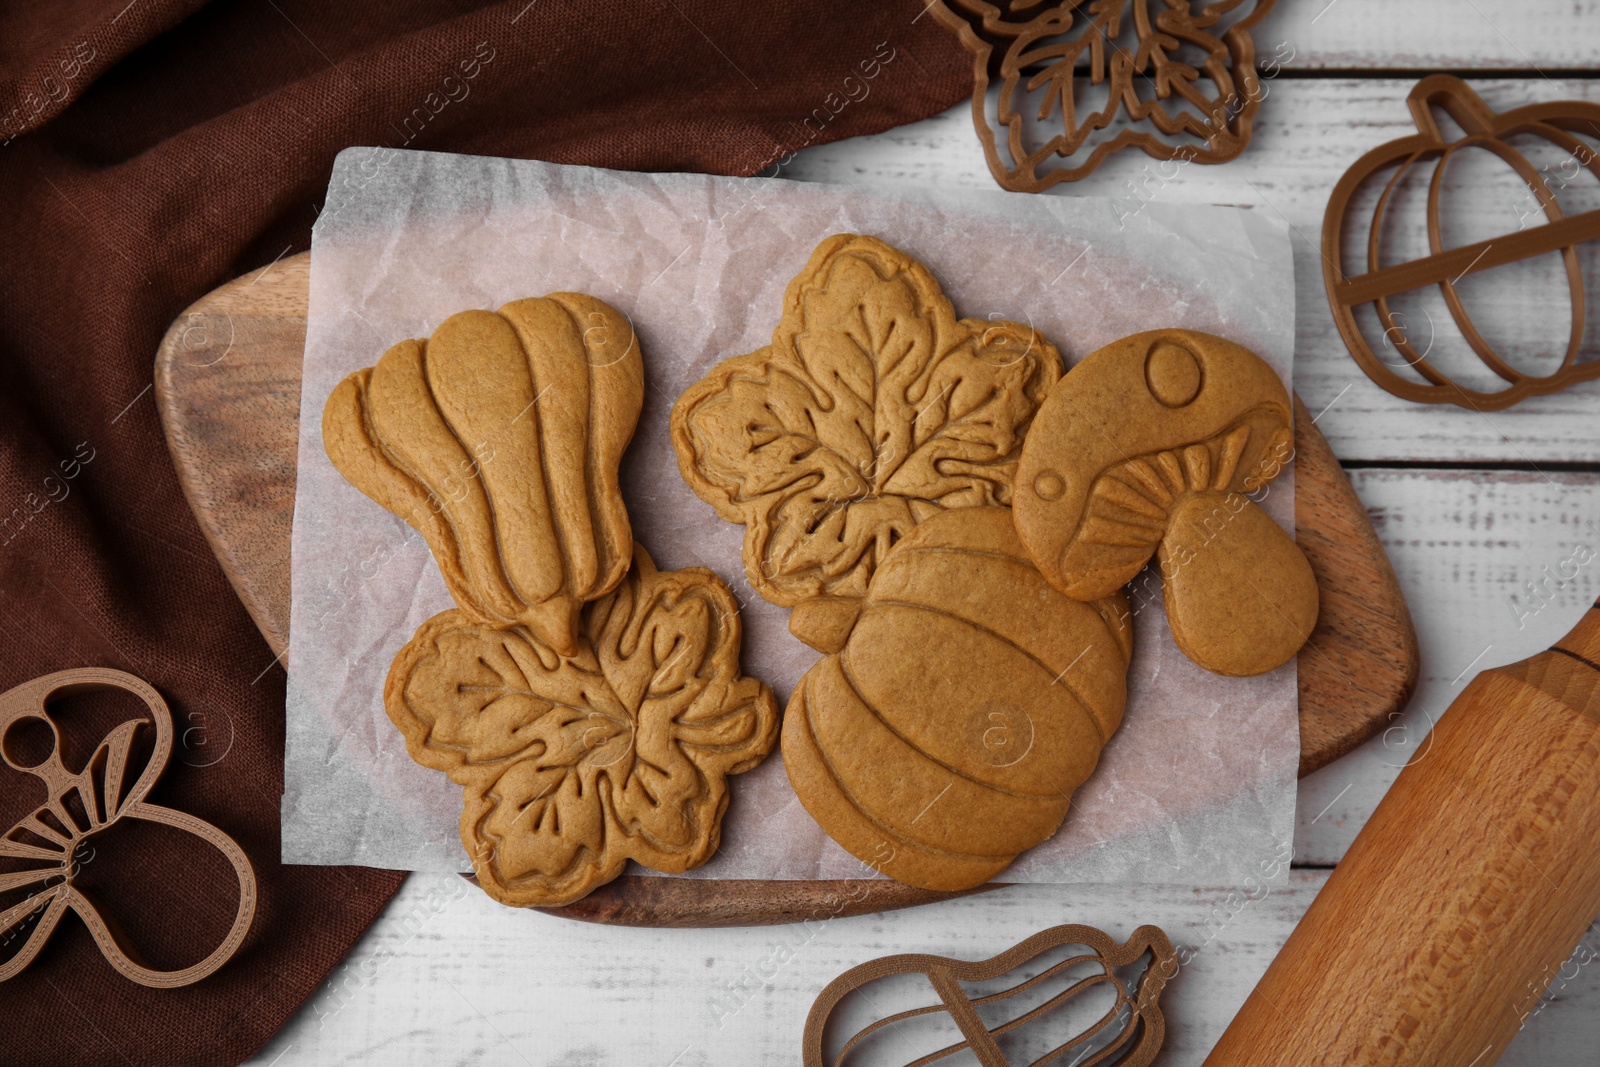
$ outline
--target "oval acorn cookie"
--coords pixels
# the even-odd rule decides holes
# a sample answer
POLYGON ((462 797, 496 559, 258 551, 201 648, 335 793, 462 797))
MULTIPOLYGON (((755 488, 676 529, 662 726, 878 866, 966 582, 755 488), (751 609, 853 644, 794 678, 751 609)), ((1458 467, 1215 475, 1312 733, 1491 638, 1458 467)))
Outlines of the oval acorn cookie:
POLYGON ((803 676, 786 709, 781 746, 789 779, 808 811, 839 844, 883 874, 926 889, 953 890, 980 885, 1006 868, 1019 853, 1054 834, 1067 812, 1072 792, 1087 779, 1123 714, 1131 639, 1126 602, 1120 591, 1089 604, 1053 589, 1025 557, 1008 508, 970 508, 939 513, 917 525, 881 562, 864 599, 799 606, 791 617, 791 630, 827 655, 803 676))

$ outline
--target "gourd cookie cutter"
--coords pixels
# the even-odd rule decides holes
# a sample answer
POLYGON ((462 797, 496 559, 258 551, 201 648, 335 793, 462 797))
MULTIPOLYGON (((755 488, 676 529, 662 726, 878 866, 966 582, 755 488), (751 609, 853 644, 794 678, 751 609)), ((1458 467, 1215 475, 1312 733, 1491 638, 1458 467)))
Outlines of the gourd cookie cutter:
POLYGON ((1041 931, 989 960, 970 962, 929 954, 894 955, 868 961, 841 974, 822 990, 808 1015, 802 1039, 804 1067, 842 1067, 859 1044, 874 1034, 916 1017, 947 1011, 959 1028, 964 1040, 916 1060, 923 1065, 969 1049, 983 1067, 1009 1067, 1009 1062, 995 1040, 1096 987, 1109 984, 1116 998, 1100 1019, 1035 1060, 1035 1065, 1056 1062, 1068 1052, 1079 1051, 1074 1063, 1122 1067, 1145 1067, 1152 1062, 1164 1041, 1164 1019, 1157 1002, 1162 991, 1178 968, 1178 956, 1167 936, 1158 926, 1140 926, 1122 946, 1100 929, 1083 925, 1061 925, 1041 931), (872 982, 895 975, 924 974, 943 1003, 903 1011, 878 1020, 852 1036, 829 1064, 823 1054, 824 1029, 832 1012, 848 994, 872 982), (1100 967, 1024 1013, 992 1028, 981 1020, 976 1006, 992 1004, 1020 994, 1088 962, 1100 967), (1072 955, 1007 989, 973 1000, 959 983, 986 982, 1001 977, 1054 948, 1082 945, 1091 952, 1072 955), (1150 959, 1132 991, 1126 988, 1113 969, 1130 965, 1148 953, 1150 959), (1088 1056, 1087 1043, 1120 1022, 1126 1011, 1127 1019, 1120 1032, 1088 1056))
POLYGON ((1577 363, 1585 328, 1585 286, 1575 245, 1600 238, 1600 209, 1565 216, 1543 172, 1505 139, 1522 133, 1541 136, 1567 152, 1576 165, 1600 180, 1600 161, 1591 147, 1568 131, 1600 135, 1600 104, 1574 100, 1545 102, 1496 114, 1465 81, 1450 75, 1433 75, 1419 81, 1407 98, 1418 133, 1369 150, 1343 174, 1333 191, 1325 214, 1322 243, 1325 284, 1333 316, 1348 348, 1369 379, 1402 399, 1431 403, 1450 402, 1476 411, 1501 410, 1529 396, 1554 392, 1600 375, 1600 360, 1577 363), (1473 324, 1455 286, 1466 275, 1551 252, 1561 253, 1572 301, 1572 323, 1568 346, 1558 370, 1544 376, 1525 375, 1496 354, 1473 324), (1467 147, 1487 150, 1509 165, 1530 188, 1548 222, 1448 250, 1442 243, 1440 220, 1442 177, 1451 155, 1467 147), (1388 301, 1392 296, 1438 284, 1453 319, 1477 357, 1510 386, 1496 391, 1470 390, 1449 378, 1414 346, 1388 301), (1429 256, 1381 267, 1380 244, 1392 195, 1410 168, 1437 157, 1426 200, 1429 256), (1356 191, 1378 171, 1394 163, 1401 164, 1379 198, 1368 230, 1365 274, 1343 274, 1345 219, 1356 191), (1357 323, 1355 308, 1374 304, 1384 339, 1424 381, 1403 376, 1377 354, 1357 323), (1464 130, 1464 137, 1446 141, 1432 112, 1441 108, 1464 130))
POLYGON ((37 888, 26 899, 0 913, 0 937, 44 910, 20 950, 0 966, 0 982, 16 976, 34 960, 68 907, 78 913, 109 963, 124 976, 142 985, 166 989, 191 984, 215 972, 236 952, 252 924, 257 902, 256 878, 247 856, 230 836, 195 816, 144 801, 165 768, 172 747, 173 727, 168 705, 154 688, 131 674, 106 668, 81 668, 45 675, 0 694, 0 756, 9 767, 40 779, 47 789, 47 802, 0 835, 0 856, 45 864, 32 869, 0 873, 0 893, 37 888), (77 846, 126 818, 165 824, 195 835, 221 851, 238 874, 240 898, 234 921, 223 941, 203 961, 177 971, 150 969, 100 906, 75 884, 77 846), (70 772, 62 762, 61 734, 45 705, 52 697, 100 689, 118 689, 137 695, 148 708, 155 731, 153 748, 142 772, 129 787, 124 782, 135 737, 152 723, 131 718, 117 726, 102 740, 79 773, 70 772), (55 742, 48 756, 33 763, 17 751, 14 728, 29 720, 47 725, 55 742))

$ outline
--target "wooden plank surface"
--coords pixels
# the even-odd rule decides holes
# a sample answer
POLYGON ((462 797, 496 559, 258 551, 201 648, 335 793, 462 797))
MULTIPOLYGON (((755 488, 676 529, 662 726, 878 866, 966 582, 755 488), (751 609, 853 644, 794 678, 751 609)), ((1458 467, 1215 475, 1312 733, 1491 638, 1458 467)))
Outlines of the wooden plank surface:
POLYGON ((1254 32, 1259 65, 1268 70, 1282 69, 1293 72, 1351 71, 1373 74, 1389 71, 1476 70, 1557 73, 1596 67, 1594 27, 1600 16, 1600 0, 1515 0, 1511 3, 1488 0, 1454 0, 1448 4, 1371 0, 1280 0, 1254 32))
MULTIPOLYGON (((1169 1036, 1158 1063, 1165 1067, 1198 1066, 1325 879, 1327 871, 1295 871, 1288 887, 1196 889, 1150 886, 1022 886, 909 911, 756 929, 650 930, 584 926, 498 906, 445 875, 414 875, 346 962, 253 1061, 256 1065, 425 1063, 553 1067, 627 1065, 703 1067, 797 1062, 801 1029, 812 1000, 831 977, 865 960, 892 953, 920 951, 983 959, 1047 926, 1072 922, 1099 926, 1123 939, 1142 921, 1163 926, 1186 961, 1162 998, 1169 1036)), ((1600 1032, 1600 966, 1572 962, 1501 1061, 1502 1067, 1589 1063, 1600 1032)), ((1600 951, 1600 930, 1591 929, 1586 943, 1600 951)))
POLYGON ((1459 0, 1445 5, 1391 0, 1280 0, 1253 35, 1263 64, 1276 54, 1288 69, 1380 71, 1386 69, 1426 70, 1439 69, 1560 70, 1595 67, 1595 25, 1600 19, 1600 3, 1595 0, 1517 0, 1505 4, 1486 0, 1459 0))
MULTIPOLYGON (((1326 872, 1302 869, 1291 886, 1240 907, 1241 890, 1190 891, 1159 887, 1023 887, 906 912, 797 927, 689 932, 604 930, 501 909, 437 876, 415 876, 328 985, 255 1059, 260 1063, 712 1064, 792 1061, 805 1012, 817 990, 837 973, 871 956, 918 949, 980 959, 1048 924, 1087 921, 1124 935, 1140 922, 1156 922, 1197 952, 1166 1000, 1171 1036, 1161 1064, 1197 1063, 1304 910, 1326 872)), ((1278 55, 1288 74, 1270 82, 1252 150, 1225 168, 1186 167, 1170 182, 1152 182, 1143 157, 1118 158, 1071 192, 1241 204, 1280 214, 1299 230, 1298 387, 1339 455, 1359 463, 1600 463, 1597 383, 1493 416, 1404 404, 1368 383, 1338 341, 1322 294, 1317 246, 1325 197, 1340 173, 1366 149, 1411 131, 1403 100, 1415 78, 1308 78, 1300 72, 1345 70, 1516 69, 1531 77, 1469 79, 1497 109, 1543 99, 1600 99, 1600 84, 1561 72, 1596 67, 1596 0, 1406 4, 1386 0, 1282 1, 1257 33, 1264 61, 1278 55)), ((1598 588, 1590 567, 1530 617, 1513 611, 1508 598, 1565 561, 1578 540, 1600 549, 1600 489, 1593 474, 1472 471, 1362 470, 1352 472, 1412 604, 1425 659, 1422 690, 1396 731, 1302 782, 1297 856, 1308 862, 1335 862, 1422 733, 1475 669, 1532 653, 1566 630, 1598 588)), ((963 105, 928 122, 804 152, 781 170, 786 177, 992 189, 963 105)), ((1573 960, 1500 1063, 1517 1066, 1593 1063, 1600 1038, 1600 967, 1573 960)), ((1509 327, 1541 325, 1558 301, 1537 301, 1509 308, 1509 327)), ((1514 185, 1480 191, 1485 208, 1515 222, 1514 185)), ((1592 927, 1583 944, 1600 951, 1600 931, 1592 927)))
POLYGON ((1600 593, 1600 473, 1364 470, 1353 472, 1354 484, 1367 505, 1414 612, 1423 655, 1423 674, 1414 700, 1393 724, 1357 751, 1300 783, 1295 855, 1301 863, 1336 864, 1404 764, 1426 741, 1427 730, 1478 670, 1523 659, 1546 648, 1568 631, 1600 593))
MULTIPOLYGON (((1163 1063, 1198 1063, 1304 909, 1326 871, 1302 870, 1293 874, 1293 887, 1241 906, 1246 886, 1203 891, 1157 886, 1030 886, 902 912, 808 926, 690 932, 614 931, 510 913, 433 876, 415 876, 348 962, 258 1058, 256 1063, 379 1063, 402 1046, 419 1061, 563 1064, 562 1054, 584 1051, 595 1065, 667 1062, 690 1045, 678 1064, 765 1062, 790 1055, 812 997, 835 974, 874 955, 919 950, 981 958, 1048 924, 1086 921, 1124 934, 1143 921, 1164 926, 1177 944, 1197 948, 1194 964, 1171 988, 1172 1047, 1163 1063), (715 987, 744 982, 749 995, 720 1029, 708 1001, 715 987), (794 958, 758 984, 743 968, 764 969, 778 946, 801 944, 794 958), (546 1011, 562 1013, 561 1043, 535 1021, 546 1011), (639 1023, 601 1033, 599 1019, 631 1012, 639 1023)), ((1298 861, 1334 863, 1421 736, 1419 732, 1459 691, 1462 670, 1517 659, 1549 646, 1600 591, 1600 558, 1530 617, 1519 618, 1508 598, 1568 559, 1579 540, 1600 551, 1600 475, 1501 471, 1363 470, 1353 477, 1415 610, 1425 674, 1418 699, 1385 744, 1378 740, 1301 783, 1298 861)), ((1600 1039, 1600 967, 1572 962, 1555 992, 1500 1062, 1519 1066, 1589 1063, 1600 1039)), ((1600 952, 1600 929, 1586 936, 1588 949, 1600 952)))
MULTIPOLYGON (((1126 198, 1134 211, 1140 201, 1240 204, 1282 217, 1293 227, 1296 247, 1297 354, 1295 386, 1341 461, 1354 462, 1600 463, 1600 438, 1593 421, 1600 404, 1600 380, 1486 416, 1449 405, 1416 405, 1382 391, 1360 371, 1336 331, 1323 288, 1320 238, 1327 197, 1341 174, 1368 149, 1416 131, 1404 100, 1415 79, 1282 77, 1268 82, 1252 145, 1244 155, 1224 166, 1158 164, 1135 152, 1118 153, 1090 177, 1052 195, 1099 195, 1126 198)), ((971 128, 970 111, 963 105, 929 120, 876 135, 809 149, 777 172, 794 179, 853 182, 865 188, 916 185, 989 190, 995 187, 971 128)), ((1474 318, 1491 337, 1565 339, 1569 300, 1562 286, 1529 282, 1528 288, 1475 291, 1474 318)), ((1527 190, 1508 168, 1473 165, 1447 171, 1444 199, 1461 213, 1511 233, 1528 207, 1527 190)), ((1539 100, 1572 99, 1600 100, 1600 82, 1578 78, 1467 79, 1499 111, 1539 100)), ((1420 213, 1397 229, 1398 248, 1420 249, 1426 242, 1420 213)), ((1600 250, 1585 260, 1591 297, 1600 271, 1600 250)), ((1454 340, 1447 316, 1438 315, 1438 351, 1454 340)), ((1600 18, 1585 31, 1592 52, 1600 45, 1600 18)), ((1353 0, 1343 0, 1326 18, 1331 19, 1353 0)), ((1600 207, 1600 182, 1590 204, 1600 207)))

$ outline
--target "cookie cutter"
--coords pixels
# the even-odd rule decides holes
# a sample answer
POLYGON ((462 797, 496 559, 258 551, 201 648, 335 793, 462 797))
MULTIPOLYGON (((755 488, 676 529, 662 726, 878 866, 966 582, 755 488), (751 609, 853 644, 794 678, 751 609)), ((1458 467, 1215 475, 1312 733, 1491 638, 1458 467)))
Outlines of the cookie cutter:
POLYGON ((929 10, 973 55, 973 121, 992 174, 1003 189, 1038 193, 1059 183, 1085 178, 1115 151, 1134 146, 1159 161, 1177 160, 1213 164, 1235 159, 1249 144, 1254 117, 1264 96, 1256 69, 1252 29, 1272 8, 1275 0, 1221 0, 1192 13, 1188 4, 1108 3, 1068 0, 1041 6, 1040 0, 935 0, 929 10), (1026 120, 1013 99, 1053 83, 1053 91, 1043 94, 1036 117, 1042 123, 1060 106, 1061 131, 1030 151, 1025 143, 1026 120), (1079 165, 1042 169, 1052 157, 1069 158, 1115 120, 1120 109, 1135 123, 1147 121, 1157 132, 1129 127, 1099 143, 1079 165), (1086 54, 1091 84, 1109 83, 1103 110, 1080 116, 1074 109, 1074 84, 1086 54), (1004 50, 997 71, 1001 92, 994 126, 988 121, 987 100, 995 54, 1004 50), (1200 71, 1168 53, 1180 43, 1197 46, 1207 53, 1200 71), (1137 55, 1116 44, 1125 16, 1131 19, 1138 42, 1137 55), (1218 35, 1211 32, 1220 18, 1247 4, 1247 13, 1218 35), (1210 98, 1194 86, 1203 77, 1211 80, 1219 94, 1210 98), (1140 99, 1135 79, 1143 79, 1153 90, 1153 99, 1140 99), (1162 139, 1183 134, 1204 142, 1204 147, 1162 139), (1164 106, 1175 94, 1196 110, 1164 106), (1075 23, 1084 23, 1076 36, 1068 36, 1075 23))
POLYGON ((1552 393, 1600 375, 1600 361, 1577 363, 1585 326, 1585 291, 1576 245, 1600 238, 1600 209, 1564 215, 1542 171, 1505 139, 1520 134, 1540 135, 1566 151, 1577 166, 1600 179, 1600 163, 1593 148, 1568 131, 1582 130, 1600 136, 1600 104, 1573 100, 1539 103, 1496 114, 1460 77, 1438 74, 1421 79, 1408 95, 1408 104, 1419 133, 1383 144, 1357 159, 1336 184, 1325 213, 1322 242, 1325 286, 1335 322, 1349 350, 1368 377, 1387 391, 1406 400, 1428 403, 1448 402, 1479 411, 1503 410, 1529 396, 1552 393), (1569 343, 1558 370, 1546 376, 1524 374, 1500 357, 1477 330, 1462 303, 1457 284, 1464 276, 1552 251, 1562 254, 1573 308, 1569 343), (1448 250, 1443 245, 1440 222, 1442 176, 1451 155, 1467 147, 1487 150, 1509 165, 1530 188, 1548 222, 1448 250), (1452 380, 1414 346, 1389 303, 1390 297, 1438 284, 1449 312, 1473 351, 1509 387, 1494 391, 1472 390, 1452 380), (1392 195, 1412 166, 1438 158, 1430 180, 1426 208, 1430 255, 1385 267, 1379 264, 1381 238, 1392 195), (1353 196, 1381 169, 1397 162, 1401 164, 1382 192, 1368 230, 1365 274, 1345 275, 1343 233, 1353 196), (1356 319, 1355 308, 1374 304, 1384 339, 1424 381, 1403 376, 1375 351, 1356 319), (1432 111, 1435 107, 1445 112, 1464 130, 1464 136, 1447 142, 1432 111))
POLYGON ((37 913, 43 912, 17 953, 0 965, 0 982, 16 976, 34 960, 69 907, 80 916, 108 962, 125 977, 142 985, 159 988, 183 987, 209 976, 235 954, 251 927, 257 903, 257 885, 251 862, 235 841, 213 825, 187 813, 147 803, 145 799, 163 772, 172 749, 173 727, 168 705, 154 688, 132 674, 105 668, 77 668, 40 677, 0 694, 0 756, 9 767, 42 780, 47 790, 47 802, 0 835, 0 857, 44 864, 35 868, 0 872, 0 893, 37 888, 26 899, 0 912, 0 936, 8 935, 37 913), (148 967, 108 913, 75 883, 78 846, 125 818, 166 824, 197 836, 223 853, 238 875, 240 899, 233 923, 222 942, 201 962, 169 972, 148 967), (117 688, 143 700, 154 724, 153 749, 142 771, 129 787, 124 782, 135 739, 152 722, 137 718, 120 723, 101 741, 80 772, 72 773, 62 762, 61 732, 45 706, 51 698, 76 692, 117 688), (48 757, 31 763, 16 750, 13 728, 29 720, 48 726, 54 742, 48 757))
POLYGON ((964 1039, 915 1061, 926 1064, 968 1049, 983 1067, 1010 1067, 995 1038, 1014 1031, 1097 986, 1110 985, 1116 1000, 1098 1021, 1034 1061, 1043 1065, 1077 1049, 1081 1067, 1115 1064, 1119 1067, 1147 1067, 1158 1053, 1164 1039, 1164 1019, 1157 1003, 1162 990, 1178 969, 1178 956, 1166 934, 1154 925, 1140 926, 1122 946, 1100 929, 1083 925, 1061 925, 1041 931, 988 960, 972 962, 927 954, 894 955, 867 961, 839 975, 820 992, 808 1016, 802 1038, 804 1067, 840 1067, 867 1037, 912 1018, 945 1011, 953 1018, 964 1039), (942 1003, 890 1014, 859 1031, 845 1043, 830 1064, 825 1061, 822 1046, 828 1018, 847 995, 879 979, 899 974, 925 974, 942 1003), (1079 964, 1096 963, 1100 968, 1029 1010, 991 1029, 980 1019, 977 1009, 1028 991, 1079 964), (1079 945, 1092 950, 1060 961, 1008 989, 973 1000, 961 987, 962 982, 984 982, 999 978, 1054 948, 1079 945), (1151 958, 1131 992, 1113 970, 1134 963, 1147 953, 1151 958), (1128 1012, 1126 1026, 1103 1046, 1090 1052, 1086 1044, 1118 1022, 1128 1012))

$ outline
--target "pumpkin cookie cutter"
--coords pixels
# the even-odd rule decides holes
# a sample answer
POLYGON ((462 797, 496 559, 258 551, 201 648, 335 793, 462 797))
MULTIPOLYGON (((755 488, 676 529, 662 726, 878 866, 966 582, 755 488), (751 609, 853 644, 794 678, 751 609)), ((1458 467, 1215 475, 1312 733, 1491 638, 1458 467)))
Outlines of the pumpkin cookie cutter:
POLYGON ((40 677, 0 694, 0 756, 9 767, 42 780, 47 790, 47 802, 0 835, 0 857, 42 863, 38 868, 0 873, 0 893, 37 888, 25 899, 0 913, 0 935, 7 934, 43 910, 19 951, 0 966, 0 982, 16 976, 34 960, 69 907, 81 917, 108 962, 122 975, 141 985, 165 989, 188 985, 211 975, 235 954, 252 925, 257 902, 256 879, 248 857, 233 839, 213 825, 187 813, 147 803, 145 799, 165 769, 173 744, 173 724, 167 703, 153 687, 132 674, 105 668, 78 668, 40 677), (238 874, 240 900, 231 929, 208 957, 191 966, 169 971, 148 968, 108 913, 75 883, 77 846, 126 818, 165 824, 197 836, 220 851, 238 874), (51 698, 72 693, 116 688, 141 698, 152 719, 133 718, 118 725, 99 743, 81 771, 73 774, 62 762, 61 732, 45 706, 51 698), (16 750, 13 729, 28 720, 45 723, 55 742, 48 756, 33 763, 16 750), (136 737, 154 721, 154 744, 144 768, 129 787, 124 782, 136 737))
POLYGON ((1407 101, 1419 133, 1383 144, 1362 156, 1339 178, 1325 213, 1322 243, 1325 284, 1333 316, 1349 350, 1368 377, 1385 390, 1406 400, 1429 403, 1448 402, 1479 411, 1504 409, 1529 396, 1554 392, 1600 375, 1600 361, 1577 362, 1585 327, 1585 290, 1576 245, 1600 238, 1600 209, 1565 215, 1542 171, 1506 140, 1521 133, 1541 136, 1567 151, 1578 166, 1600 179, 1600 164, 1594 149, 1570 131, 1600 135, 1600 104, 1571 100, 1539 103, 1496 114, 1461 78, 1440 74, 1421 79, 1411 91, 1407 101), (1466 312, 1456 285, 1464 276, 1550 252, 1561 252, 1572 300, 1572 324, 1568 346, 1558 369, 1549 375, 1529 375, 1510 365, 1489 346, 1466 312), (1442 243, 1440 219, 1442 177, 1452 154, 1469 147, 1487 150, 1509 165, 1529 186, 1548 222, 1448 250, 1442 243), (1437 285, 1456 324, 1478 358, 1509 385, 1497 391, 1472 390, 1452 380, 1411 343, 1402 320, 1388 304, 1392 296, 1437 285), (1429 256, 1384 267, 1380 265, 1381 238, 1392 195, 1411 167, 1437 158, 1426 201, 1429 256), (1379 198, 1368 230, 1365 274, 1345 275, 1343 232, 1351 203, 1358 190, 1379 171, 1395 162, 1401 164, 1379 198), (1424 381, 1406 377, 1376 352, 1357 322, 1355 309, 1374 304, 1384 339, 1424 381), (1465 136, 1447 142, 1432 111, 1440 108, 1462 128, 1465 136))
POLYGON ((1035 1065, 1053 1062, 1071 1051, 1079 1054, 1071 1063, 1144 1067, 1153 1061, 1163 1044, 1165 1028, 1158 1002, 1165 985, 1178 972, 1178 955, 1164 931, 1153 925, 1140 926, 1121 946, 1106 932, 1086 925, 1060 925, 1040 932, 988 960, 969 962, 931 954, 894 955, 867 961, 839 975, 820 992, 808 1016, 802 1038, 804 1067, 844 1067, 852 1052, 870 1036, 913 1018, 941 1012, 948 1013, 962 1032, 963 1040, 918 1059, 917 1064, 929 1063, 968 1049, 983 1067, 1008 1067, 1009 1062, 996 1040, 1099 986, 1110 985, 1116 1000, 1098 1020, 1035 1060, 1035 1065), (942 1003, 903 1011, 882 1018, 852 1035, 830 1063, 823 1058, 824 1031, 831 1015, 847 995, 877 980, 897 975, 919 973, 926 976, 942 1003), (1100 970, 1071 982, 1060 992, 1013 1018, 991 1028, 979 1017, 978 1009, 1024 993, 1083 964, 1097 964, 1100 970), (960 984, 995 980, 1056 948, 1080 945, 1090 953, 1072 955, 1001 991, 972 1000, 960 984), (1115 968, 1128 966, 1148 954, 1150 960, 1131 990, 1115 973, 1115 968), (1085 1046, 1122 1020, 1126 1011, 1124 1027, 1096 1050, 1085 1046))
POLYGON ((1271 9, 1275 0, 1220 0, 1192 13, 1189 5, 1140 1, 1089 4, 1086 0, 1067 0, 1042 6, 1038 0, 935 0, 929 10, 973 55, 973 121, 992 174, 1003 189, 1038 193, 1059 183, 1087 177, 1112 153, 1133 146, 1155 159, 1216 164, 1236 158, 1249 144, 1254 117, 1263 98, 1251 30, 1271 9), (1049 84, 1034 116, 1043 123, 1060 107, 1060 131, 1030 151, 1026 143, 1026 118, 1012 101, 1049 84), (1087 158, 1075 166, 1047 167, 1052 158, 1068 159, 1114 122, 1119 112, 1150 128, 1127 127, 1095 145, 1087 158), (1075 111, 1075 80, 1086 73, 1092 85, 1107 84, 1106 102, 1100 110, 1082 116, 1075 111), (997 73, 1001 99, 991 126, 986 98, 995 71, 994 56, 1003 50, 997 73), (1132 24, 1138 41, 1136 54, 1116 43, 1126 19, 1132 24), (1182 44, 1206 53, 1198 71, 1176 54, 1182 44), (1241 7, 1247 11, 1219 34, 1212 32, 1219 21, 1241 7), (1207 97, 1195 84, 1207 78, 1217 87, 1217 97, 1207 97), (1141 79, 1149 85, 1153 98, 1141 100, 1136 83, 1141 79), (1175 143, 1162 137, 1189 136, 1204 144, 1175 143), (1174 94, 1190 107, 1167 107, 1174 94))

